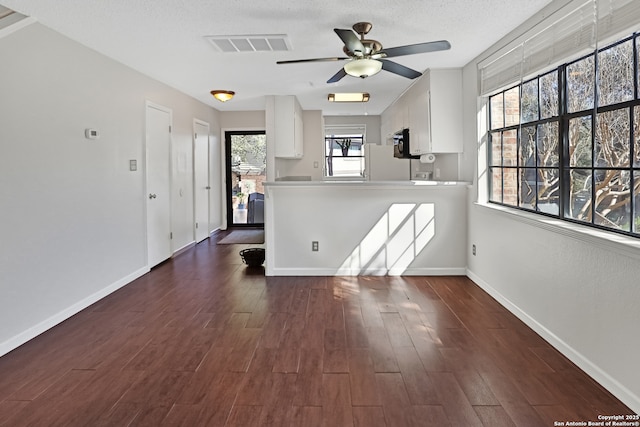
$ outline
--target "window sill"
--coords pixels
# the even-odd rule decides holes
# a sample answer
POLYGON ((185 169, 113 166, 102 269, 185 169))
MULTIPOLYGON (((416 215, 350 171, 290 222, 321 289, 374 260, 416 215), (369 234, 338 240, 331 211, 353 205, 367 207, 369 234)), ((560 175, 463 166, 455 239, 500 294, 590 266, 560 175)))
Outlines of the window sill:
POLYGON ((547 217, 502 206, 489 203, 485 203, 475 202, 476 206, 497 212, 513 220, 572 238, 605 250, 611 251, 640 260, 640 239, 635 238, 608 232, 554 218, 547 217))
POLYGON ((367 178, 360 176, 341 176, 343 177, 337 176, 333 176, 329 177, 325 176, 321 179, 323 179, 323 181, 365 181, 368 179, 367 178))

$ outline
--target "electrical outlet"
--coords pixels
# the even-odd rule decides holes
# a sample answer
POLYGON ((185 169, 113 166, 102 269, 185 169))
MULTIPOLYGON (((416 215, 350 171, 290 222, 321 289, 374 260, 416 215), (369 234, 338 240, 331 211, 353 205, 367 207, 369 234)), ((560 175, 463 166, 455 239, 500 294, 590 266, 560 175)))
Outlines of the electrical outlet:
POLYGON ((475 256, 476 256, 476 246, 474 243, 472 246, 472 255, 475 256))
POLYGON ((312 251, 318 251, 319 249, 319 242, 317 241, 312 241, 312 251))

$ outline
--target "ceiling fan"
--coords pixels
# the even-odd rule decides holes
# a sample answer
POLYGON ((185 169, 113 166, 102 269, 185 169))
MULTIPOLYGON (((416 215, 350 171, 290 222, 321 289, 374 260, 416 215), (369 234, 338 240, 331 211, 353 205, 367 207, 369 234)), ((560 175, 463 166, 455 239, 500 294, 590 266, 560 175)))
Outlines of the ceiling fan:
POLYGON ((384 49, 381 43, 375 40, 365 39, 365 35, 371 30, 372 24, 368 22, 359 22, 353 25, 353 30, 334 28, 335 32, 344 43, 343 51, 348 57, 334 57, 279 61, 277 64, 349 60, 346 64, 333 76, 326 83, 333 83, 337 82, 347 75, 364 78, 377 74, 381 69, 410 79, 414 79, 422 75, 420 72, 384 58, 447 50, 452 46, 446 40, 427 42, 384 49))

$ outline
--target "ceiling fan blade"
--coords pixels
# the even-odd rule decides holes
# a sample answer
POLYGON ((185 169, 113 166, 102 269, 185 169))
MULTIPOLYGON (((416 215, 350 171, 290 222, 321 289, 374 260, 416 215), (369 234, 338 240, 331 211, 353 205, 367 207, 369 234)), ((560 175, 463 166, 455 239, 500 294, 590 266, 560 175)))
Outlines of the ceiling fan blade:
POLYGON ((356 34, 352 30, 344 29, 339 29, 335 28, 334 31, 340 38, 344 43, 348 51, 352 52, 355 54, 359 53, 364 54, 365 50, 364 46, 356 34))
POLYGON ((333 83, 337 82, 347 75, 346 70, 345 72, 344 68, 341 68, 338 72, 327 81, 327 83, 333 83))
POLYGON ((382 69, 399 75, 410 79, 414 79, 421 76, 422 73, 392 61, 381 59, 378 61, 382 62, 382 69))
POLYGON ((438 51, 451 49, 450 43, 444 39, 440 41, 437 41, 401 46, 390 48, 386 48, 381 51, 384 57, 394 57, 408 55, 438 51))
POLYGON ((284 64, 299 63, 314 62, 335 61, 346 60, 351 58, 345 57, 327 57, 325 58, 319 58, 305 59, 293 60, 277 61, 277 64, 284 64))

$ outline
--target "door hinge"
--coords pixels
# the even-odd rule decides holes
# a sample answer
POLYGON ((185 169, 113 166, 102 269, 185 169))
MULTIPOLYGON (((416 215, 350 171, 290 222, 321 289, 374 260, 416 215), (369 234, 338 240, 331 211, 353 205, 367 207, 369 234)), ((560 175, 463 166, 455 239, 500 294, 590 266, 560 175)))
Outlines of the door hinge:
POLYGON ((196 221, 195 226, 196 230, 198 228, 198 224, 196 221))
POLYGON ((169 133, 173 132, 172 131, 172 127, 173 126, 169 125, 169 133))
POLYGON ((170 239, 174 238, 173 237, 173 233, 171 231, 170 233, 170 239))
POLYGON ((194 139, 197 139, 197 133, 194 133, 194 139))

